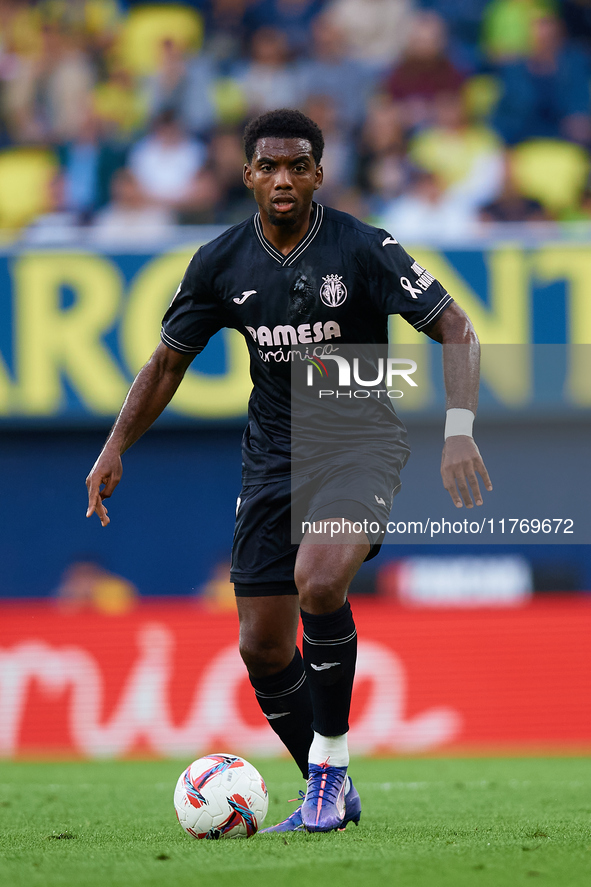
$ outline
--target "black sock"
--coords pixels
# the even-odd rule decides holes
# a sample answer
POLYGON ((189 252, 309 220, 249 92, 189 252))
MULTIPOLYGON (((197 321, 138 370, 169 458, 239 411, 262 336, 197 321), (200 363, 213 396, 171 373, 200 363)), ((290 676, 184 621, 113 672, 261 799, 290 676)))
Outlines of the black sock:
POLYGON ((329 614, 316 615, 301 611, 304 633, 303 650, 304 662, 309 685, 313 711, 313 730, 324 736, 335 736, 344 734, 349 730, 348 720, 355 669, 357 649, 357 635, 350 605, 348 601, 338 610, 329 614))
POLYGON ((312 721, 312 706, 308 684, 300 651, 297 647, 293 660, 284 670, 272 676, 260 678, 249 676, 258 702, 271 727, 285 745, 300 769, 304 778, 308 778, 308 752, 313 738, 312 721))

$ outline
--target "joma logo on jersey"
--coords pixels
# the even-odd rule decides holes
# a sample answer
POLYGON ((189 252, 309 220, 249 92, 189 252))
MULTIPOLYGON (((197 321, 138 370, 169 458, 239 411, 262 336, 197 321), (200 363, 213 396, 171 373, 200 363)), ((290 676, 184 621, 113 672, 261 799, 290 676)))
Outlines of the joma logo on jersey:
POLYGON ((301 324, 296 327, 289 325, 279 325, 271 329, 266 326, 261 326, 255 329, 249 326, 245 327, 259 345, 268 346, 274 346, 317 343, 331 338, 340 337, 341 331, 338 323, 331 321, 324 322, 318 321, 312 325, 308 323, 301 324))
POLYGON ((347 290, 342 281, 342 277, 334 274, 323 277, 324 282, 320 290, 320 296, 323 303, 329 307, 337 307, 345 302, 347 295, 347 290))

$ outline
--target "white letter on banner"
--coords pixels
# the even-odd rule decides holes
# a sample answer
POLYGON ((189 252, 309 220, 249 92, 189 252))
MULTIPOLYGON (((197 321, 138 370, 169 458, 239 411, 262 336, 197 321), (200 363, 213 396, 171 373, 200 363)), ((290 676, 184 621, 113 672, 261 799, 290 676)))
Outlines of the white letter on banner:
MULTIPOLYGON (((103 703, 103 677, 94 656, 80 647, 68 646, 54 648, 42 641, 27 641, 0 653, 0 756, 11 756, 18 751, 18 738, 30 683, 33 679, 50 692, 62 692, 71 686, 70 717, 71 737, 77 751, 92 757, 113 757, 130 753, 141 738, 158 755, 191 756, 206 752, 218 745, 246 754, 276 755, 283 746, 266 724, 254 728, 242 717, 239 696, 245 689, 246 671, 235 646, 224 647, 210 659, 196 684, 188 716, 182 725, 173 725, 169 699, 174 639, 172 632, 162 624, 146 624, 138 632, 139 655, 109 720, 101 724, 103 703)), ((370 692, 363 711, 351 727, 351 747, 354 752, 367 754, 380 751, 413 752, 432 749, 455 738, 461 726, 460 714, 447 707, 434 708, 406 720, 404 716, 407 689, 405 670, 397 655, 382 643, 360 641, 357 676, 370 682, 370 692)))

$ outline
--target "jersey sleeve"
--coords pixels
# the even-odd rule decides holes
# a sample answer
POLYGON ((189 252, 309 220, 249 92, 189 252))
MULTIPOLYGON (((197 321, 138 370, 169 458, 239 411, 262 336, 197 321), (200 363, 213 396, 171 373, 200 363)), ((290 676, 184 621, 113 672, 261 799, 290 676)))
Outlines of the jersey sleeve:
POLYGON ((419 331, 426 330, 454 300, 437 280, 424 268, 410 256, 398 242, 385 231, 381 230, 370 249, 368 276, 370 284, 370 296, 384 313, 400 315, 419 331))
POLYGON ((214 295, 212 286, 207 282, 200 249, 189 264, 177 292, 163 318, 161 333, 161 340, 168 347, 178 352, 195 355, 201 352, 211 337, 226 325, 221 307, 214 295))

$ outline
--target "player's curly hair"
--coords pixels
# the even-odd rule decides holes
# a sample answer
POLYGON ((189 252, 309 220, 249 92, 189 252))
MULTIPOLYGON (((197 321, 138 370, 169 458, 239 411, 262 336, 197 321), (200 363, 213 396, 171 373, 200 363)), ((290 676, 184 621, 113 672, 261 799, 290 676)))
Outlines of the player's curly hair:
POLYGON ((311 143, 312 155, 316 164, 320 163, 324 148, 324 139, 320 127, 300 111, 291 109, 278 109, 261 115, 248 122, 244 132, 244 145, 247 161, 251 164, 258 139, 269 137, 306 139, 311 143))

